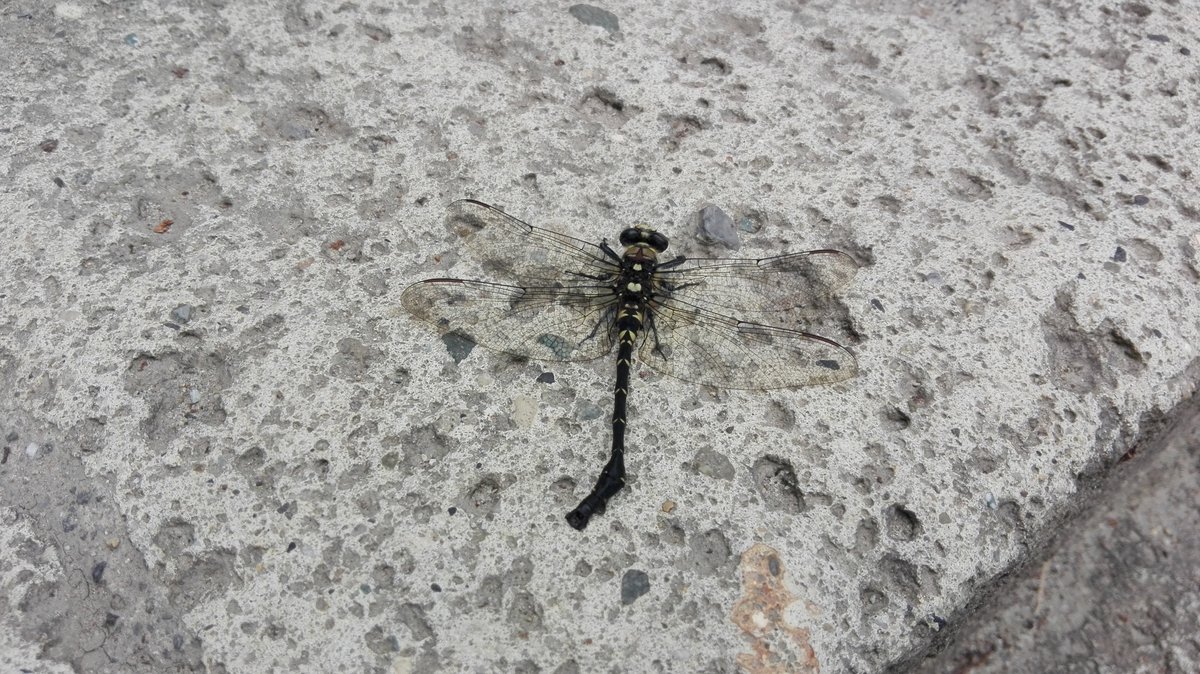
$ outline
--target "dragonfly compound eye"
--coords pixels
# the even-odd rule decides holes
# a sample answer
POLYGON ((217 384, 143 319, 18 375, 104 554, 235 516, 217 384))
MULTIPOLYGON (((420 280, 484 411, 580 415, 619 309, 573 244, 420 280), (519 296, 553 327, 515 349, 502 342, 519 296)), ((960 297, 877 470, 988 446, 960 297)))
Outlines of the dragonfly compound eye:
POLYGON ((621 245, 627 247, 642 242, 644 234, 643 231, 636 228, 627 228, 621 232, 619 239, 621 245))
POLYGON ((652 231, 648 233, 648 243, 656 252, 661 253, 667 249, 669 244, 667 237, 656 231, 652 231))

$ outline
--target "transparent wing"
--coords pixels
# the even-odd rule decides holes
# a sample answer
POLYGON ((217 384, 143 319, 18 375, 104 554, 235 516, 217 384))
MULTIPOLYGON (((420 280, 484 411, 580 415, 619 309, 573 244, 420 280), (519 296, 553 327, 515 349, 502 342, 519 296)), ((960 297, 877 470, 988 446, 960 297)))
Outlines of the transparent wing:
POLYGON ((741 316, 801 309, 822 310, 834 292, 848 284, 856 273, 858 265, 849 255, 836 250, 824 249, 760 259, 734 259, 712 258, 688 259, 679 266, 659 270, 658 274, 663 292, 682 302, 714 307, 741 316))
POLYGON ((458 200, 448 207, 447 222, 451 229, 464 237, 464 242, 469 253, 488 272, 523 285, 538 285, 551 286, 559 282, 576 284, 583 280, 615 276, 620 270, 620 260, 609 255, 598 245, 548 230, 532 226, 484 203, 472 200, 458 200))
POLYGON ((616 306, 612 289, 601 285, 541 287, 522 287, 458 279, 432 279, 409 285, 400 296, 403 308, 415 317, 434 326, 442 333, 458 333, 485 347, 517 356, 546 361, 582 361, 596 358, 611 352, 616 306))
POLYGON ((835 342, 814 334, 737 320, 673 298, 652 301, 645 339, 639 351, 639 361, 660 372, 693 383, 731 389, 769 389, 833 383, 854 377, 858 368, 853 354, 835 342))

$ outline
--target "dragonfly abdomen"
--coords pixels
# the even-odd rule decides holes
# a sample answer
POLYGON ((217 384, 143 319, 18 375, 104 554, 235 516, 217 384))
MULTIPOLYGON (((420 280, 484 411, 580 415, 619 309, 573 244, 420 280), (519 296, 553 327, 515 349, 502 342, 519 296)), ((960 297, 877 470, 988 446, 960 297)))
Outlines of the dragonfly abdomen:
POLYGON ((620 311, 617 315, 617 385, 613 392, 612 419, 612 451, 593 489, 574 510, 566 514, 566 521, 576 529, 583 530, 592 516, 603 508, 610 499, 625 487, 625 452, 626 402, 629 398, 629 374, 634 366, 634 345, 646 319, 646 309, 649 298, 649 271, 641 265, 636 265, 629 278, 623 278, 617 288, 620 299, 620 311))

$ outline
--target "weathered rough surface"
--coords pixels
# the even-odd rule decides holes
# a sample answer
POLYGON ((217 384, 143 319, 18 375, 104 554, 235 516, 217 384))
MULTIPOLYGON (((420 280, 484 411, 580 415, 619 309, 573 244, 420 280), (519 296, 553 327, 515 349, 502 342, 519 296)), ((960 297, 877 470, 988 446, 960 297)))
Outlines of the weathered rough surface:
POLYGON ((1099 504, 1086 520, 1063 532, 1059 546, 1047 558, 1034 561, 997 595, 995 605, 969 623, 945 652, 919 667, 919 673, 1038 674, 1045 672, 1092 672, 1118 674, 1140 672, 1183 674, 1200 671, 1200 552, 1200 434, 1200 405, 1193 403, 1174 428, 1150 454, 1134 454, 1115 471, 1116 493, 1099 504))
POLYGON ((787 588, 786 570, 778 551, 760 543, 755 545, 743 554, 740 568, 744 595, 734 606, 730 618, 743 632, 749 642, 749 652, 738 654, 737 663, 740 669, 755 674, 795 672, 819 672, 820 665, 809 643, 809 631, 789 625, 786 612, 798 597, 787 588))
POLYGON ((0 510, 0 670, 211 671, 595 671, 731 671, 753 645, 734 617, 756 545, 776 550, 793 603, 780 624, 803 635, 821 672, 865 672, 912 666, 1050 539, 1130 451, 1154 435, 1196 388, 1200 222, 1196 96, 1199 13, 1193 3, 785 3, 592 5, 443 3, 230 3, 201 1, 162 3, 9 2, 0 11, 0 236, 0 510), (466 272, 443 206, 464 195, 500 204, 514 215, 596 241, 638 221, 658 225, 685 256, 727 254, 697 241, 696 212, 710 204, 729 215, 744 257, 831 246, 849 251, 863 266, 828 328, 857 351, 861 376, 839 387, 769 392, 708 390, 635 368, 628 438, 630 486, 580 535, 561 517, 593 482, 607 444, 613 366, 519 362, 435 336, 396 310, 400 290, 415 278, 466 272))

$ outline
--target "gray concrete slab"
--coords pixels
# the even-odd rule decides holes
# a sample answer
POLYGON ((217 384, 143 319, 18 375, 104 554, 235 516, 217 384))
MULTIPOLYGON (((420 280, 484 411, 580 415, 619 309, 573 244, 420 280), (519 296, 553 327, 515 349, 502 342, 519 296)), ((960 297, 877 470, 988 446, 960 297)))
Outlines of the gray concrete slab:
POLYGON ((1200 406, 1194 401, 1175 422, 1175 427, 1146 452, 1133 455, 1111 476, 1116 488, 1082 522, 1062 532, 1061 541, 1046 559, 1033 560, 1023 572, 1016 573, 990 606, 973 617, 946 650, 917 669, 923 674, 1039 674, 1043 672, 1091 672, 1099 674, 1151 673, 1186 674, 1200 670, 1200 532, 1195 523, 1200 520, 1200 406))
POLYGON ((0 664, 37 671, 281 670, 476 671, 875 671, 912 666, 1048 540, 1128 451, 1159 431, 1197 383, 1200 200, 1196 187, 1196 10, 1187 3, 810 4, 364 5, 341 3, 6 4, 1 13, 0 228, 7 248, 0 274, 0 421, 3 425, 0 664), (731 254, 698 241, 694 214, 715 204, 738 224, 738 256, 835 246, 862 262, 837 333, 857 351, 861 376, 835 387, 763 392, 706 389, 637 369, 632 393, 630 487, 581 535, 562 521, 604 461, 613 366, 515 362, 479 348, 457 363, 444 343, 395 308, 407 282, 465 269, 440 214, 460 196, 492 202, 531 222, 597 241, 638 220, 660 226, 684 255, 731 254))

